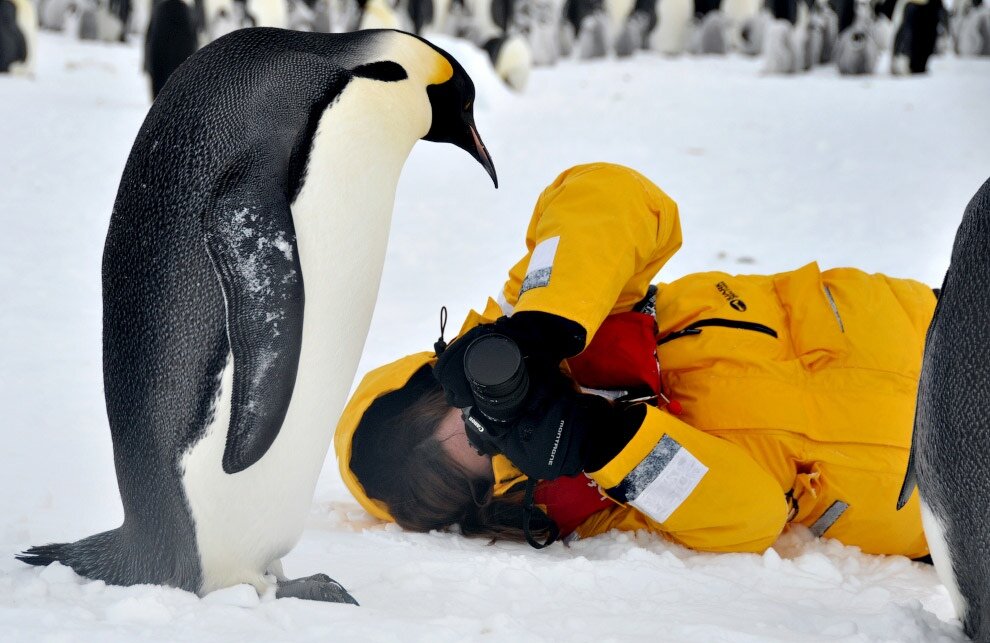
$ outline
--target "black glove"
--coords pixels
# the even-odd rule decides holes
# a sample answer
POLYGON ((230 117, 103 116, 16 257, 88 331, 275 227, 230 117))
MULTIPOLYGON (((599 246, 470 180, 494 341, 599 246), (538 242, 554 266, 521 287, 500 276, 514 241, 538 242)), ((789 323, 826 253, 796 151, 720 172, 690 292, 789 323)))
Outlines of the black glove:
POLYGON ((535 479, 552 480, 561 476, 576 475, 585 469, 585 445, 588 435, 603 425, 611 411, 611 404, 601 397, 582 394, 573 389, 564 376, 558 373, 558 377, 530 377, 530 393, 522 412, 514 422, 496 423, 478 411, 477 407, 466 407, 463 412, 468 438, 482 453, 502 453, 526 475, 535 479))

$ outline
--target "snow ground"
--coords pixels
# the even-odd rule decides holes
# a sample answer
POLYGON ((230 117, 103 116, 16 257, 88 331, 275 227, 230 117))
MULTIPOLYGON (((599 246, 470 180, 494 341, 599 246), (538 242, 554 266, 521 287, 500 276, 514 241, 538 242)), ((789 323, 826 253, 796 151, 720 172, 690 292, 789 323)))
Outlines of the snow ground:
MULTIPOLYGON (((85 44, 42 33, 36 79, 0 78, 0 220, 5 241, 0 266, 0 402, 9 447, 0 459, 0 634, 3 641, 258 640, 933 641, 962 639, 946 593, 931 568, 897 557, 875 557, 800 533, 789 534, 763 556, 697 554, 645 534, 613 534, 538 553, 521 544, 488 544, 447 534, 416 535, 375 522, 348 496, 329 458, 302 541, 284 562, 290 577, 326 571, 352 591, 362 608, 262 598, 241 586, 204 598, 160 587, 119 588, 85 580, 60 565, 43 570, 20 565, 11 555, 33 544, 72 540, 118 525, 121 517, 101 390, 99 258, 120 172, 149 102, 137 47, 85 44)), ((453 331, 468 308, 495 292, 520 251, 524 229, 537 194, 560 170, 580 162, 607 160, 634 166, 660 185, 680 203, 686 245, 662 272, 667 279, 698 269, 773 273, 817 259, 823 267, 850 265, 939 283, 946 267, 954 231, 967 201, 990 171, 990 62, 938 57, 925 78, 839 78, 831 69, 788 78, 760 76, 760 62, 733 57, 665 59, 651 55, 535 70, 527 94, 518 97, 501 88, 475 52, 447 39, 439 41, 466 64, 479 88, 477 123, 497 166, 502 187, 495 192, 482 169, 456 148, 421 143, 414 149, 400 183, 386 268, 361 372, 398 355, 428 347, 437 338, 439 305, 449 306, 453 331)))

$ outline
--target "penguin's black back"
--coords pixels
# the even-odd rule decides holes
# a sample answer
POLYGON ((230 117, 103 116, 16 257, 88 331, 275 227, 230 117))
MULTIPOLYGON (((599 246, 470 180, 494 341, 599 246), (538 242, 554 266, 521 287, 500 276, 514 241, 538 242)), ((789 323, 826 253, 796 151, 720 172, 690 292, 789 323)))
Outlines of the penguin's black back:
POLYGON ((913 443, 914 465, 921 497, 941 521, 959 589, 969 604, 969 613, 962 616, 967 633, 976 640, 990 640, 990 469, 990 337, 986 334, 990 324, 990 180, 987 181, 970 203, 956 236, 950 264, 927 339, 920 382, 913 443))
POLYGON ((119 485, 125 511, 125 526, 153 539, 164 531, 183 539, 194 537, 181 483, 180 458, 187 447, 201 436, 213 412, 221 374, 229 352, 223 296, 204 244, 203 217, 210 216, 209 199, 248 168, 266 167, 268 182, 263 189, 283 191, 289 203, 301 185, 312 136, 322 112, 349 81, 346 65, 362 57, 380 33, 312 34, 273 29, 245 29, 229 34, 196 53, 173 76, 151 108, 137 136, 122 176, 107 236, 103 261, 104 385, 119 485))

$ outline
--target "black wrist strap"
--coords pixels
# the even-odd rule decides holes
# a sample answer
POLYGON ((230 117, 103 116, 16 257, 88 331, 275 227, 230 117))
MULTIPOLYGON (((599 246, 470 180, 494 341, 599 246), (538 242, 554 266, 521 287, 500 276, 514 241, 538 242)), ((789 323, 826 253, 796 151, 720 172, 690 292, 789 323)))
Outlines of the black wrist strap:
POLYGON ((552 519, 547 516, 547 520, 549 524, 547 539, 542 543, 536 540, 531 531, 531 520, 534 509, 534 498, 535 488, 538 481, 530 477, 526 482, 523 509, 523 530, 527 543, 535 549, 542 549, 554 543, 559 538, 559 529, 552 519))

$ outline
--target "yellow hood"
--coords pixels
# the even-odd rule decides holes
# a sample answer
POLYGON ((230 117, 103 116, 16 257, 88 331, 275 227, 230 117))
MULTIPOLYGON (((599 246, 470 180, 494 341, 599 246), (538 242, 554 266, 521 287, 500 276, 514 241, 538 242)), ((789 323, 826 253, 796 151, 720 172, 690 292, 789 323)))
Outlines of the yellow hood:
POLYGON ((394 518, 388 512, 385 503, 371 498, 367 494, 350 467, 353 436, 364 414, 375 400, 382 396, 405 386, 416 372, 426 364, 435 364, 436 356, 431 352, 419 352, 377 368, 366 374, 342 413, 334 434, 334 444, 341 476, 346 486, 366 511, 379 519, 394 522, 394 518))
MULTIPOLYGON (((353 437, 362 418, 375 400, 406 385, 417 371, 425 365, 435 365, 437 357, 431 350, 410 355, 372 370, 364 376, 342 413, 335 430, 334 445, 341 476, 346 486, 366 511, 379 519, 391 522, 396 521, 387 510, 385 503, 369 497, 350 467, 353 437)), ((469 312, 458 336, 477 325, 493 321, 502 314, 502 310, 494 300, 489 297, 484 313, 480 314, 473 310, 469 312)))

